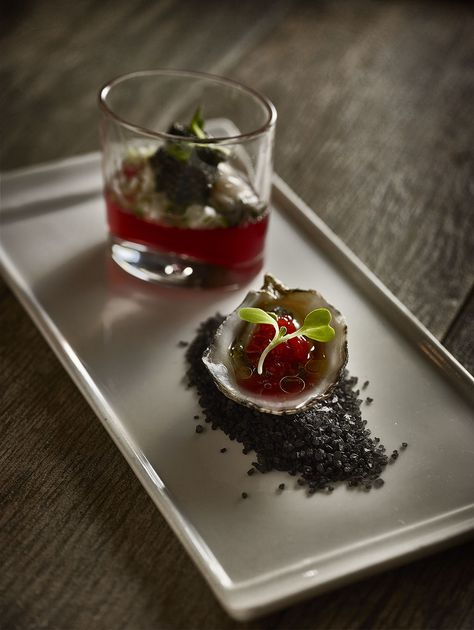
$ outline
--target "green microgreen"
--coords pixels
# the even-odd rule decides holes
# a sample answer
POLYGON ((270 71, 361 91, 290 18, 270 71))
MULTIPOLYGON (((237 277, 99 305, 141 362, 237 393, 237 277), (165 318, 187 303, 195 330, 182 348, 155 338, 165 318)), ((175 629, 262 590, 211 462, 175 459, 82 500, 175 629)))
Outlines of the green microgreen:
POLYGON ((189 125, 189 129, 200 139, 204 139, 208 137, 204 129, 204 120, 201 107, 198 107, 195 112, 191 121, 189 125))
MULTIPOLYGON (((227 160, 231 154, 226 147, 210 146, 204 143, 194 142, 173 141, 166 144, 166 151, 176 159, 184 163, 188 163, 193 155, 195 149, 198 149, 198 154, 200 157, 199 149, 203 149, 208 152, 207 158, 201 158, 206 162, 212 157, 210 164, 216 166, 219 162, 227 160)), ((189 133, 194 135, 199 140, 205 140, 210 137, 204 130, 205 122, 200 105, 195 111, 189 125, 186 126, 189 133)))
POLYGON ((188 162, 192 152, 192 148, 189 144, 181 142, 174 142, 168 144, 167 149, 166 149, 169 155, 182 162, 188 162))
POLYGON ((320 342, 327 342, 332 340, 336 334, 334 328, 329 325, 331 320, 331 314, 329 310, 325 308, 319 308, 314 310, 307 314, 302 326, 292 333, 287 333, 286 326, 279 327, 276 314, 258 308, 246 307, 239 310, 239 317, 243 320, 253 324, 265 324, 272 325, 275 331, 274 336, 260 356, 257 368, 257 372, 260 376, 263 371, 263 365, 266 358, 271 351, 280 344, 288 341, 293 338, 304 336, 312 340, 320 342))

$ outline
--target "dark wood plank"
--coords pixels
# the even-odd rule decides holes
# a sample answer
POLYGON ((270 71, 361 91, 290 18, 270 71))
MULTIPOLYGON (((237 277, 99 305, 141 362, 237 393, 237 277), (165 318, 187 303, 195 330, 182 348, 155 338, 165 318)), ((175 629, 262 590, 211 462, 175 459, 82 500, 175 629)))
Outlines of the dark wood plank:
POLYGON ((452 323, 443 340, 444 344, 451 353, 458 358, 467 370, 474 375, 474 291, 473 289, 460 309, 458 315, 452 323))
POLYGON ((471 628, 474 621, 474 583, 471 566, 464 556, 474 553, 474 543, 470 543, 404 567, 341 589, 337 592, 319 597, 310 602, 296 606, 284 612, 276 629, 322 628, 336 630, 364 630, 370 628, 401 629, 428 629, 435 628, 452 629, 471 628))
POLYGON ((474 108, 474 76, 469 65, 474 59, 474 13, 446 3, 323 2, 301 4, 266 40, 242 59, 234 76, 256 86, 272 98, 279 112, 276 148, 276 170, 436 336, 442 337, 474 282, 474 223, 472 190, 474 131, 472 119, 474 108))
POLYGON ((167 67, 223 73, 282 19, 293 4, 293 0, 261 0, 257 4, 252 0, 244 0, 229 4, 212 0, 196 2, 178 2, 173 0, 121 2, 85 0, 78 2, 53 2, 48 0, 28 3, 26 11, 20 2, 17 11, 25 10, 17 19, 10 17, 11 28, 5 28, 2 40, 2 116, 6 123, 2 141, 2 169, 10 169, 99 149, 97 95, 99 87, 118 74, 146 68, 167 67))

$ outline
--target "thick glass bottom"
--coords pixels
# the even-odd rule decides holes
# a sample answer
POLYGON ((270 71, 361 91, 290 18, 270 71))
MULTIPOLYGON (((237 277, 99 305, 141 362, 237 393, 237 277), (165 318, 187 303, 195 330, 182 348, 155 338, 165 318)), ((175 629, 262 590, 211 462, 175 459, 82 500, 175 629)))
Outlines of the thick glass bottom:
POLYGON ((130 274, 145 281, 158 283, 177 287, 210 288, 231 288, 240 286, 247 283, 262 269, 263 261, 263 252, 250 261, 229 267, 207 263, 185 256, 150 248, 146 246, 121 239, 116 236, 110 235, 110 245, 112 258, 120 267, 130 274))

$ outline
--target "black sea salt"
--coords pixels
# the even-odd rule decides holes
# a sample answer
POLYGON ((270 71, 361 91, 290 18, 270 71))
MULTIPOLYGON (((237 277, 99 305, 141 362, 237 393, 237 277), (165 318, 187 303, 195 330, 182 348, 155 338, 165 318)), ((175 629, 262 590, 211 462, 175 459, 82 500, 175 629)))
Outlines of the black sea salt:
MULTIPOLYGON (((199 403, 207 421, 215 428, 221 429, 232 439, 239 441, 243 446, 245 452, 255 451, 255 461, 252 468, 262 473, 272 470, 285 471, 298 477, 297 485, 308 485, 307 495, 320 490, 333 491, 335 482, 344 482, 351 488, 358 487, 364 490, 382 487, 383 481, 380 477, 388 462, 393 463, 399 454, 395 450, 388 459, 384 446, 374 439, 361 416, 360 406, 362 402, 354 390, 358 379, 346 373, 334 390, 331 398, 312 408, 295 414, 280 416, 258 412, 238 404, 224 396, 216 387, 212 378, 202 362, 202 357, 223 317, 218 314, 202 323, 195 338, 186 350, 186 359, 188 363, 187 376, 189 385, 197 389, 199 403)), ((248 493, 242 493, 242 498, 246 498, 248 493)), ((279 489, 283 489, 285 484, 280 484, 279 489)), ((366 398, 368 405, 373 401, 366 398)))

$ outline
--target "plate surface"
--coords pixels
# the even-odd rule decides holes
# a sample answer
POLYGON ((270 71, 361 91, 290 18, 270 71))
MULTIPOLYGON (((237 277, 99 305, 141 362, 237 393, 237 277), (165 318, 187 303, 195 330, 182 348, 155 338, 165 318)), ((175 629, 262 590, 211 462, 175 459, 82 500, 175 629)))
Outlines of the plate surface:
MULTIPOLYGON (((238 305, 249 287, 236 291, 188 291, 148 285, 123 273, 108 257, 99 154, 10 173, 3 178, 0 255, 4 275, 203 574, 226 610, 237 619, 246 619, 443 546, 467 534, 474 527, 474 464, 473 379, 412 316, 411 316, 308 208, 276 177, 274 203, 265 268, 289 286, 317 289, 345 314, 349 329, 350 372, 369 381, 373 405, 362 410, 370 428, 391 451, 405 441, 410 445, 395 464, 386 468, 384 488, 368 493, 350 492, 342 485, 331 495, 306 496, 303 491, 274 492, 279 482, 293 479, 282 473, 246 476, 253 454, 243 455, 240 446, 218 431, 196 435, 194 415, 200 412, 194 393, 183 388, 184 353, 177 343, 191 340, 199 323, 217 311, 227 313, 238 305), (244 502, 239 498, 244 489, 252 496, 244 502)), ((260 275, 250 286, 258 287, 263 279, 260 275)))

